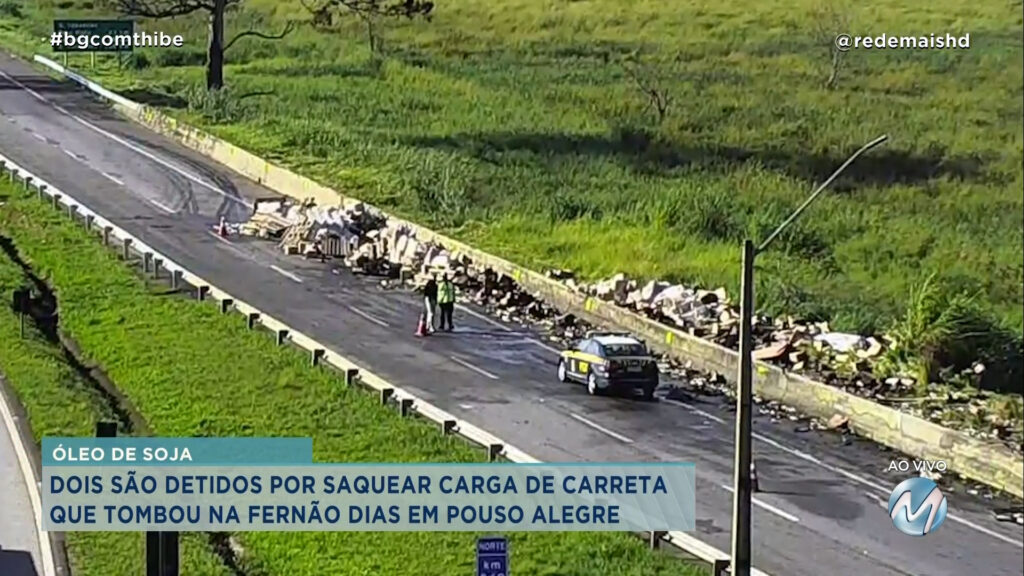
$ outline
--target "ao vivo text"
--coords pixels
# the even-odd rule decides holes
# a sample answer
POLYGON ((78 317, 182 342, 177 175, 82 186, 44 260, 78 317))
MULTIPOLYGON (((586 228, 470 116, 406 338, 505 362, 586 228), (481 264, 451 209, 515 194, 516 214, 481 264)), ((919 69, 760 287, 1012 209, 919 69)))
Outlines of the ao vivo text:
POLYGON ((907 472, 912 471, 920 473, 923 472, 937 472, 944 473, 947 469, 947 465, 945 461, 916 460, 895 459, 890 462, 887 472, 907 472))

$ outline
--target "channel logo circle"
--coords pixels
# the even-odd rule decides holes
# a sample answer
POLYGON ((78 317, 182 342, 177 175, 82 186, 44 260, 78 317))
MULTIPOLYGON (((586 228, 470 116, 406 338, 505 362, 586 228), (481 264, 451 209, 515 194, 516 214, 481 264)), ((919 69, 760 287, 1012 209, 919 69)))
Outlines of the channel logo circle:
POLYGON ((939 528, 946 518, 947 510, 947 500, 933 480, 923 477, 913 477, 902 482, 893 489, 888 502, 888 511, 894 526, 902 532, 912 536, 923 536, 939 528))

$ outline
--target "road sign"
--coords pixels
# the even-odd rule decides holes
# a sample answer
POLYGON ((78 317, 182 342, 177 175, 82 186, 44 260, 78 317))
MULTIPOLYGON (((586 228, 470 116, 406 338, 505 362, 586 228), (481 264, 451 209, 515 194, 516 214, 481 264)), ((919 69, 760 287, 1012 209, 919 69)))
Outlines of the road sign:
POLYGON ((75 42, 63 41, 58 45, 53 45, 53 51, 58 52, 130 52, 134 49, 130 38, 134 32, 134 22, 129 20, 53 20, 53 31, 62 35, 68 35, 88 37, 88 40, 84 39, 75 42))
POLYGON ((16 313, 23 314, 29 311, 31 304, 31 291, 27 288, 18 288, 13 291, 12 306, 12 311, 16 313))
POLYGON ((508 576, 509 572, 508 551, 508 545, 506 537, 489 537, 477 539, 477 576, 508 576))

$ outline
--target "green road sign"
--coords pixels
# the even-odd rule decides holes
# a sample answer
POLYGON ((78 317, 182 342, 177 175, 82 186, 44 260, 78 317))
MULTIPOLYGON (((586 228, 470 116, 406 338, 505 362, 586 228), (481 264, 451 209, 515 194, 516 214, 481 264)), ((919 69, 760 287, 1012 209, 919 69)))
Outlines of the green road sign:
POLYGON ((53 34, 51 38, 51 46, 55 52, 131 52, 133 48, 132 37, 134 33, 134 22, 125 20, 54 20, 53 34))

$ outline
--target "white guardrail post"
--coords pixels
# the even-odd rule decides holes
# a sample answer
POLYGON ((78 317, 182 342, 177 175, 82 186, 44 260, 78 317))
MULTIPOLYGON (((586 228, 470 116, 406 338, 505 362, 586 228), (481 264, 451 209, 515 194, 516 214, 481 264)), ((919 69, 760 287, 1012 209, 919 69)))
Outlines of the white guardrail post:
MULTIPOLYGON (((149 254, 151 258, 160 260, 162 268, 170 273, 172 280, 179 278, 219 303, 225 302, 224 311, 229 307, 247 317, 251 328, 258 323, 275 334, 284 335, 281 344, 286 340, 316 356, 319 363, 324 363, 340 370, 348 384, 359 383, 381 394, 382 400, 395 403, 408 413, 414 413, 440 425, 442 433, 455 433, 487 449, 489 461, 501 456, 514 463, 538 463, 542 462, 520 449, 480 428, 449 413, 388 382, 345 358, 321 343, 220 289, 180 265, 61 190, 30 172, 0 153, 0 172, 9 171, 12 182, 16 177, 37 189, 39 196, 50 196, 55 208, 60 209, 60 204, 64 204, 70 214, 76 213, 82 215, 89 228, 103 230, 104 240, 109 242, 111 236, 118 239, 126 254, 130 251, 138 255, 149 254)), ((723 576, 728 573, 729 555, 683 532, 668 532, 661 537, 663 541, 700 560, 713 565, 713 576, 723 576)), ((755 576, 769 576, 763 572, 754 570, 755 576)))

